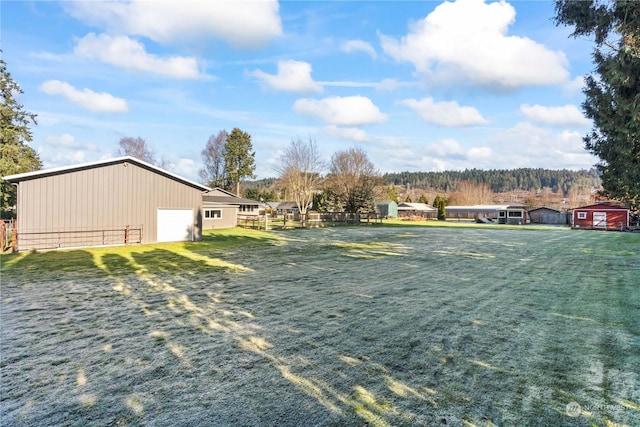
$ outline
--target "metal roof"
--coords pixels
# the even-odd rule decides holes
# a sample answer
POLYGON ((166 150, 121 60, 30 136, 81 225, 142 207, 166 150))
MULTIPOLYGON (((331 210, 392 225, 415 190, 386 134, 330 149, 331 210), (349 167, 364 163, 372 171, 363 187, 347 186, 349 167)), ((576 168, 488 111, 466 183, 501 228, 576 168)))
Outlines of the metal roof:
POLYGON ((575 208, 572 210, 629 210, 629 208, 622 204, 614 201, 615 202, 599 202, 589 205, 575 208))
POLYGON ((11 183, 18 183, 23 181, 41 178, 54 175, 58 175, 82 170, 91 169, 121 163, 131 163, 152 171, 167 177, 174 179, 187 185, 205 191, 210 191, 210 188, 153 165, 131 156, 123 156, 114 158, 55 168, 46 169, 30 172, 5 176, 3 179, 11 183))
POLYGON ((437 209, 423 203, 418 203, 404 202, 399 204, 398 205, 398 210, 406 210, 427 211, 436 211, 437 209))
POLYGON ((534 212, 544 210, 554 211, 555 212, 559 213, 563 212, 559 209, 558 209, 551 207, 545 206, 540 207, 534 208, 529 210, 529 212, 534 212))
POLYGON ((524 209, 525 205, 517 203, 513 203, 509 204, 485 205, 458 206, 446 206, 446 210, 462 210, 469 211, 476 210, 485 211, 493 210, 516 209, 520 209, 520 208, 524 209))
POLYGON ((260 202, 235 196, 211 196, 203 195, 203 202, 219 203, 247 205, 260 205, 260 202))

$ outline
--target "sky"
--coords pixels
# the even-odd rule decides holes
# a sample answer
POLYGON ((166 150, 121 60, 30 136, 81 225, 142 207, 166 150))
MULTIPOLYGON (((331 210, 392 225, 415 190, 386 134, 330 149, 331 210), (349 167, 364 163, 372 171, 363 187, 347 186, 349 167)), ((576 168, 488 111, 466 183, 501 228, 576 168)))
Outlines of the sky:
POLYGON ((584 76, 593 71, 590 40, 570 38, 571 29, 553 24, 553 1, 286 1, 198 0, 60 1, 1 1, 1 53, 12 76, 25 92, 18 99, 27 111, 38 114, 31 146, 37 150, 46 169, 116 157, 121 137, 142 137, 173 172, 197 181, 204 148, 210 136, 236 127, 250 134, 255 155, 257 179, 276 177, 280 157, 292 140, 314 140, 326 162, 336 152, 355 147, 363 149, 380 172, 531 168, 587 170, 598 161, 583 148, 582 138, 592 126, 582 113, 584 76))

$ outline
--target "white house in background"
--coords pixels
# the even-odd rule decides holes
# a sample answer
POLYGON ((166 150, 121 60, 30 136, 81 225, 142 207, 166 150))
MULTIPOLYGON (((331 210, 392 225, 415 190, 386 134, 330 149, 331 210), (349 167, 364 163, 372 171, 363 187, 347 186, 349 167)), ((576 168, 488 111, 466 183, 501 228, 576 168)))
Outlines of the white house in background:
POLYGON ((529 222, 525 205, 517 203, 509 204, 483 205, 459 206, 446 206, 446 217, 453 219, 472 219, 487 218, 495 220, 502 224, 525 224, 529 222))
POLYGON ((418 203, 404 202, 397 205, 397 211, 398 217, 408 217, 415 216, 427 218, 433 218, 437 216, 437 209, 433 207, 423 203, 418 203))

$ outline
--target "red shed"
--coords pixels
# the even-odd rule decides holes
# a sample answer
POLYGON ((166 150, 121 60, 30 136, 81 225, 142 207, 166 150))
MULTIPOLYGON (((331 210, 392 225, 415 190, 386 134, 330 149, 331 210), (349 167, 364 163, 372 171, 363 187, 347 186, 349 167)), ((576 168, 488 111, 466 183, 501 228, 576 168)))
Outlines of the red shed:
POLYGON ((572 228, 611 230, 619 230, 629 225, 629 209, 619 204, 612 202, 603 202, 573 209, 572 220, 572 228))

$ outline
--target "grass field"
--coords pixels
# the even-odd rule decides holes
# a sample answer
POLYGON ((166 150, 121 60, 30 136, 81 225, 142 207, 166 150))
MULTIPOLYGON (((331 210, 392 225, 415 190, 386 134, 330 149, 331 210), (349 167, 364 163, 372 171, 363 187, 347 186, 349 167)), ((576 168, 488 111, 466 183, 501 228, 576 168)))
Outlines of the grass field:
POLYGON ((219 231, 208 236, 204 242, 3 255, 0 324, 1 375, 0 426, 96 425, 353 426, 591 426, 640 426, 640 234, 577 231, 415 227, 352 227, 265 233, 239 230, 219 231))

